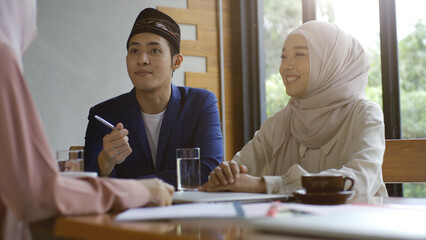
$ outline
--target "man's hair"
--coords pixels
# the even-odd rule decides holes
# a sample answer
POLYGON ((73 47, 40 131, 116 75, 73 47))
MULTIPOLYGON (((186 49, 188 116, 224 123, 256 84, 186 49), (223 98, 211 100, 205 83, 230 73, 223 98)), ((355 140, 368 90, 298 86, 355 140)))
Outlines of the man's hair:
POLYGON ((171 42, 167 40, 168 45, 170 49, 171 61, 172 67, 173 65, 173 57, 178 54, 179 54, 179 52, 174 45, 170 43, 171 42))

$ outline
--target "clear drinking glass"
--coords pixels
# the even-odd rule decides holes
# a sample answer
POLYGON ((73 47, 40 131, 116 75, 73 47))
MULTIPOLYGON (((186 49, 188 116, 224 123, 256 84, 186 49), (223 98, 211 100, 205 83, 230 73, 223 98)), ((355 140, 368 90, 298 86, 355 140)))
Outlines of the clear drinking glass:
POLYGON ((57 151, 56 152, 56 156, 60 172, 83 172, 84 170, 84 150, 59 150, 57 151))
POLYGON ((200 148, 180 148, 176 150, 177 166, 177 187, 178 191, 196 191, 200 186, 201 182, 200 175, 201 175, 200 170, 200 148))

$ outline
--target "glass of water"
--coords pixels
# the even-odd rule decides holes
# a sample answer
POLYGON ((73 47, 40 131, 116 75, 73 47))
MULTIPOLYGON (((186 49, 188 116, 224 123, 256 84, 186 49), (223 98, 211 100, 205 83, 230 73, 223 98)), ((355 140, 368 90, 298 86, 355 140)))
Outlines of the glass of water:
POLYGON ((57 151, 56 152, 56 156, 60 172, 83 172, 84 170, 84 150, 59 150, 57 151))
POLYGON ((196 191, 200 187, 201 181, 200 174, 201 176, 200 169, 200 148, 180 148, 176 150, 177 166, 177 187, 178 191, 196 191))

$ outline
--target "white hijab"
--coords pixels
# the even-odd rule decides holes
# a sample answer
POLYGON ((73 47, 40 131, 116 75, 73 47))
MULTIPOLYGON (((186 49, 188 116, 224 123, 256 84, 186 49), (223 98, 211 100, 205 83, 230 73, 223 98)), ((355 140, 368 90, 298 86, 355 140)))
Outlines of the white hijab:
POLYGON ((324 145, 336 135, 356 101, 365 97, 365 91, 367 83, 369 66, 366 54, 358 41, 344 32, 335 25, 330 23, 318 21, 312 21, 304 24, 291 32, 288 36, 297 34, 305 37, 307 41, 310 65, 310 74, 309 81, 305 95, 300 98, 291 97, 287 105, 278 113, 284 121, 276 124, 276 133, 274 137, 273 156, 273 162, 277 162, 276 173, 283 174, 292 164, 297 163, 298 156, 298 142, 310 148, 319 148, 324 145))
POLYGON ((16 60, 22 72, 23 71, 22 56, 31 44, 36 34, 36 0, 0 0, 0 44, 4 44, 10 47, 15 54, 16 60))

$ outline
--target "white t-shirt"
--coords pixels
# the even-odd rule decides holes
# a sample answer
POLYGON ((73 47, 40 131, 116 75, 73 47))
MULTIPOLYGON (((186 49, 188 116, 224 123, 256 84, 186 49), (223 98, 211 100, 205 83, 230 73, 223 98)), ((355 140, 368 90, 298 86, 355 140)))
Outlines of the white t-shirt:
POLYGON ((142 112, 142 116, 144 123, 151 152, 151 154, 154 166, 155 166, 156 162, 156 157, 158 142, 159 135, 161 127, 161 124, 164 116, 165 110, 157 114, 149 114, 142 112))

